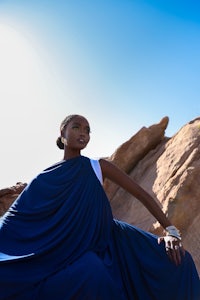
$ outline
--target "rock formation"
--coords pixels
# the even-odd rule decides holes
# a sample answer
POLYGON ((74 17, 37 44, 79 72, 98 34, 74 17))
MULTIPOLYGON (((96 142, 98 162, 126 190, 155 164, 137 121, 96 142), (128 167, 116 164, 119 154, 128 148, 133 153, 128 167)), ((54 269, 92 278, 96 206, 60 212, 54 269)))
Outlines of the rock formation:
MULTIPOLYGON (((181 230, 182 234, 183 243, 185 247, 192 255, 197 266, 198 272, 200 273, 200 195, 200 130, 200 118, 195 119, 184 126, 171 138, 166 138, 164 135, 165 125, 167 125, 167 118, 164 118, 161 122, 153 127, 154 131, 154 135, 152 135, 152 139, 156 137, 157 144, 152 142, 151 137, 151 132, 152 126, 147 129, 143 129, 129 140, 126 144, 125 153, 121 152, 124 146, 118 148, 114 155, 109 159, 115 164, 126 171, 128 170, 129 175, 154 197, 173 224, 181 230), (136 152, 141 153, 141 157, 136 161, 134 151, 133 145, 137 143, 136 152), (143 132, 146 143, 146 148, 150 150, 145 155, 143 139, 143 132), (127 168, 130 164, 134 165, 130 172, 127 168), (125 156, 129 158, 124 162, 125 156), (131 158, 131 162, 127 161, 131 158)), ((114 216, 118 219, 120 219, 144 229, 160 235, 163 233, 163 229, 154 218, 140 202, 129 194, 120 188, 117 188, 115 184, 107 181, 105 184, 107 194, 110 199, 114 216)))
MULTIPOLYGON (((165 131, 169 121, 166 116, 157 124, 153 125, 148 128, 144 127, 118 148, 112 156, 108 159, 125 171, 147 191, 151 194, 168 216, 172 223, 180 229, 182 233, 183 244, 188 251, 192 254, 198 270, 200 274, 200 202, 200 151, 199 147, 200 141, 200 118, 193 120, 181 128, 173 137, 169 138, 165 137, 165 131)), ((107 179, 104 184, 106 192, 111 202, 111 206, 115 217, 162 236, 163 229, 154 218, 139 201, 107 179)), ((26 184, 19 183, 15 186, 7 189, 0 190, 0 214, 2 215, 8 208, 20 192, 22 191, 26 184)))
POLYGON ((25 183, 17 182, 15 186, 10 187, 3 189, 0 190, 0 216, 2 216, 7 210, 17 197, 23 190, 27 184, 25 183))

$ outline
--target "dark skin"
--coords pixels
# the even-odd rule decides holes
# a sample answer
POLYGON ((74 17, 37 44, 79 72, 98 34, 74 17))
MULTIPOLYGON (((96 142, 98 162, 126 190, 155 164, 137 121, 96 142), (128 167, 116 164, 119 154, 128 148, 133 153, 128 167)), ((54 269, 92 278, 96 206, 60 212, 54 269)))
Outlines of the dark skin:
MULTIPOLYGON (((171 226, 170 222, 159 206, 155 200, 128 175, 116 166, 110 162, 104 159, 100 159, 99 162, 101 167, 103 178, 108 178, 109 179, 127 191, 141 202, 159 222, 163 228, 171 226)), ((81 155, 81 151, 86 147, 90 139, 90 127, 88 121, 84 117, 80 116, 75 116, 61 131, 62 141, 64 145, 64 161, 81 155)), ((184 250, 181 244, 179 239, 171 236, 166 236, 158 238, 158 243, 164 242, 165 244, 166 251, 170 259, 177 265, 181 264, 181 258, 184 254, 184 250)))

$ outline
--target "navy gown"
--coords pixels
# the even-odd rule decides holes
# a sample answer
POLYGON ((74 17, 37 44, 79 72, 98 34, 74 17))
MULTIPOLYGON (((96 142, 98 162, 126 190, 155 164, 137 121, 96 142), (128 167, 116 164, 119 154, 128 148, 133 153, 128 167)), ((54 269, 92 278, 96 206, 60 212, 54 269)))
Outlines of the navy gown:
POLYGON ((191 256, 187 251, 181 265, 177 266, 169 260, 163 244, 158 245, 156 236, 128 224, 113 219, 110 205, 106 195, 91 165, 89 158, 82 156, 60 162, 43 171, 29 183, 1 220, 0 233, 0 300, 51 300, 55 299, 66 300, 151 300, 200 300, 200 280, 191 256))

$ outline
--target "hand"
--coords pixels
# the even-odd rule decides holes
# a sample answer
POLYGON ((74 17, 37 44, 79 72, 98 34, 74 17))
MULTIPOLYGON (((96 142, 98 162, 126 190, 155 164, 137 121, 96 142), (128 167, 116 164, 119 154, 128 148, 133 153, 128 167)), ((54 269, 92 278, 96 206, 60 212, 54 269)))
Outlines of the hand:
POLYGON ((185 255, 185 251, 181 243, 180 239, 177 238, 172 236, 166 235, 168 236, 158 238, 158 243, 164 242, 165 244, 165 246, 166 252, 170 259, 172 261, 177 265, 179 265, 181 262, 181 257, 185 255))

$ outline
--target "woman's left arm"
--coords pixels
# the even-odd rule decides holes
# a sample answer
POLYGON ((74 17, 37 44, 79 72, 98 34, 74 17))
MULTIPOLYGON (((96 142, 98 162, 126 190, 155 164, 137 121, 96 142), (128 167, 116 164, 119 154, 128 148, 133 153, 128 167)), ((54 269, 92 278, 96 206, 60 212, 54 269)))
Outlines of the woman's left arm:
POLYGON ((103 178, 107 178, 109 179, 127 191, 139 200, 150 212, 159 222, 164 229, 168 231, 167 236, 159 239, 159 242, 164 240, 165 244, 166 250, 169 256, 176 264, 180 263, 181 257, 181 253, 183 252, 181 243, 180 242, 181 239, 178 230, 173 226, 160 207, 153 197, 149 194, 141 187, 129 176, 112 163, 104 159, 100 159, 99 162, 101 167, 103 178), (181 246, 181 250, 179 247, 181 246), (170 233, 171 230, 171 235, 170 233))

